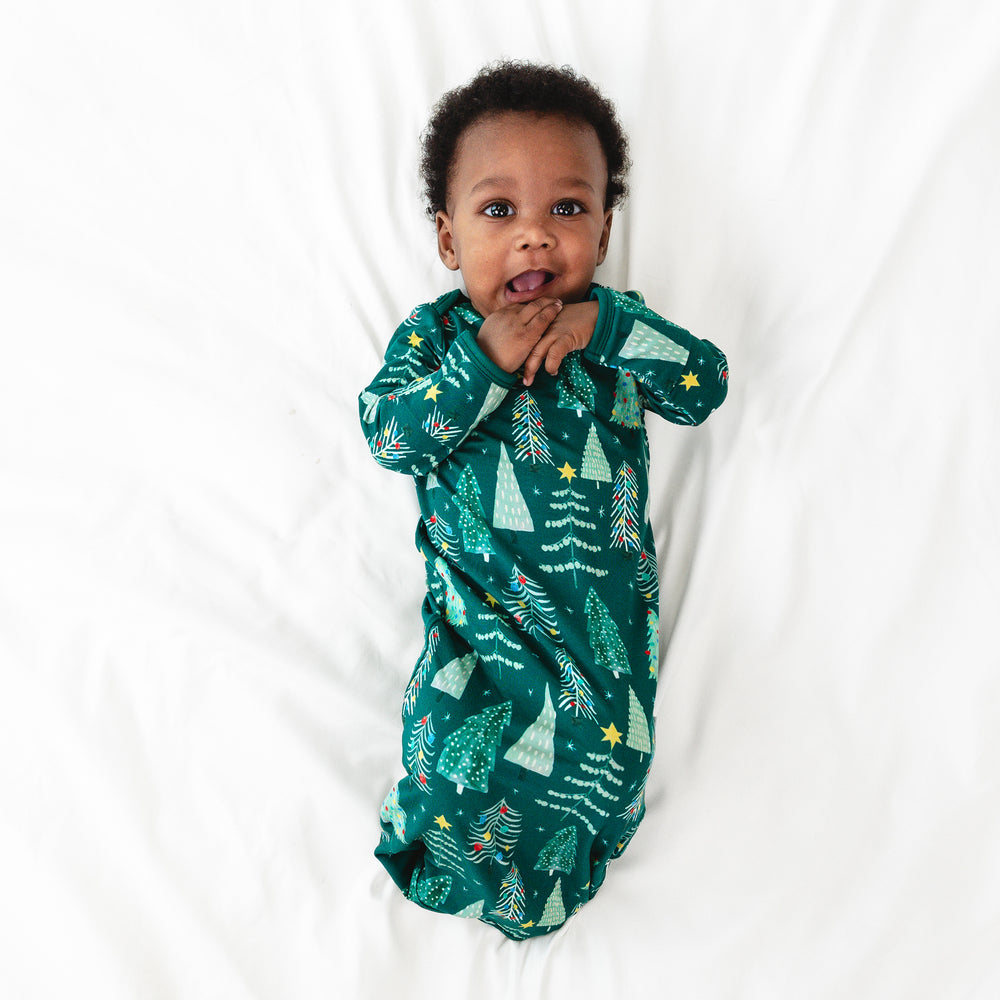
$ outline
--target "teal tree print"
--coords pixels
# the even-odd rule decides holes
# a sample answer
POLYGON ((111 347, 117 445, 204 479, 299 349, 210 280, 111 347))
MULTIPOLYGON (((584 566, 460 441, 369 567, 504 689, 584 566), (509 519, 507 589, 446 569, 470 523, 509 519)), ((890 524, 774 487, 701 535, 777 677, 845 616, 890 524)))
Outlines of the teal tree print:
POLYGON ((502 731, 510 722, 512 702, 508 701, 500 705, 489 707, 482 712, 467 719, 463 725, 447 737, 436 767, 436 771, 455 783, 460 795, 466 786, 484 793, 487 789, 489 775, 495 766, 497 751, 502 731))
POLYGON ((616 679, 622 674, 631 674, 627 652, 618 629, 607 607, 598 596, 595 590, 591 588, 586 599, 585 608, 589 641, 594 654, 596 664, 612 672, 616 679))
POLYGON ((486 561, 494 550, 490 535, 490 531, 482 505, 480 487, 470 467, 466 466, 459 480, 454 501, 460 512, 460 524, 466 553, 481 553, 486 561))

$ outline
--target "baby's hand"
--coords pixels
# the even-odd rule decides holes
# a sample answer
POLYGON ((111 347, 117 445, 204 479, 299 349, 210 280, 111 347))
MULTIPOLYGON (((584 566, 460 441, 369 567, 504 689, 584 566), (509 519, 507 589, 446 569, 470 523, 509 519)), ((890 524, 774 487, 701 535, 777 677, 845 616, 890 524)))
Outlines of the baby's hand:
POLYGON ((595 300, 565 305, 549 325, 547 329, 527 355, 524 364, 523 383, 530 386, 543 361, 547 372, 552 375, 557 374, 561 362, 566 355, 587 346, 593 336, 599 312, 599 305, 595 300))
POLYGON ((484 321, 477 336, 477 342, 481 350, 496 364, 505 371, 512 373, 518 370, 563 307, 562 301, 552 298, 544 297, 522 304, 509 306, 492 312, 484 321))

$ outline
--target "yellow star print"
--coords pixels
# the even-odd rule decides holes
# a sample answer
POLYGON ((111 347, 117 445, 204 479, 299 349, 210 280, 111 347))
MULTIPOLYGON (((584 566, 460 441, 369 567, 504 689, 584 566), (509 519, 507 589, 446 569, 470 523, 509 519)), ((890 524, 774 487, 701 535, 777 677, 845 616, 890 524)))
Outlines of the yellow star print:
POLYGON ((568 464, 568 460, 564 465, 564 466, 558 469, 561 474, 560 478, 564 478, 571 483, 572 478, 576 475, 576 470, 568 464))
POLYGON ((436 384, 429 387, 423 399, 430 399, 436 402, 437 398, 441 391, 436 384))
POLYGON ((407 339, 411 346, 415 347, 419 346, 422 342, 423 338, 419 337, 415 332, 410 335, 411 336, 407 339))
POLYGON ((490 607, 495 607, 498 603, 497 599, 487 592, 486 596, 486 600, 490 607))
POLYGON ((700 387, 696 374, 690 372, 683 376, 681 380, 687 390, 693 387, 700 387))
POLYGON ((621 742, 621 734, 612 723, 608 728, 601 727, 605 735, 601 742, 608 741, 611 743, 612 749, 617 743, 621 742))
POLYGON ((439 816, 435 816, 434 820, 438 825, 440 829, 445 830, 450 829, 451 825, 446 819, 443 815, 439 816))

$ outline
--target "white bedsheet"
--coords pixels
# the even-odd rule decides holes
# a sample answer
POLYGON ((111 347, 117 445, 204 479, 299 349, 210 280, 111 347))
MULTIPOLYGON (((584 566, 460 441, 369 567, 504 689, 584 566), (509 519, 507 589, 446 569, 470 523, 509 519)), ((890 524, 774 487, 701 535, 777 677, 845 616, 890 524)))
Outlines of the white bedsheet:
POLYGON ((0 995, 13 998, 491 998, 664 996, 698 1000, 995 1000, 1000 994, 1000 654, 997 647, 1000 280, 1000 6, 990 0, 763 0, 494 3, 175 0, 170 4, 42 0, 8 10, 0 37, 0 925, 0 995), (653 308, 724 347, 733 366, 729 401, 702 429, 651 425, 664 650, 648 817, 596 900, 553 937, 517 945, 482 924, 430 915, 404 900, 373 858, 378 804, 399 769, 399 697, 418 651, 422 569, 411 539, 417 513, 409 481, 382 471, 367 454, 355 406, 393 328, 412 306, 452 287, 418 200, 417 137, 437 96, 501 54, 574 64, 615 98, 633 139, 632 197, 617 218, 602 282, 642 289, 653 308))

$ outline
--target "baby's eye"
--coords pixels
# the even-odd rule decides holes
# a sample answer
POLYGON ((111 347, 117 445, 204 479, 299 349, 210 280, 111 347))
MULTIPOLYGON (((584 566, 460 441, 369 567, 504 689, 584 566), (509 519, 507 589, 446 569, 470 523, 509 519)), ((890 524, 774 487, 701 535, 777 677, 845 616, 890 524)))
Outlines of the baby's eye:
POLYGON ((567 199, 559 202, 554 205, 552 211, 556 215, 570 216, 578 214, 584 211, 583 205, 576 201, 567 199))
POLYGON ((486 206, 483 213, 492 218, 506 218, 514 213, 510 205, 504 202, 493 202, 486 206))

